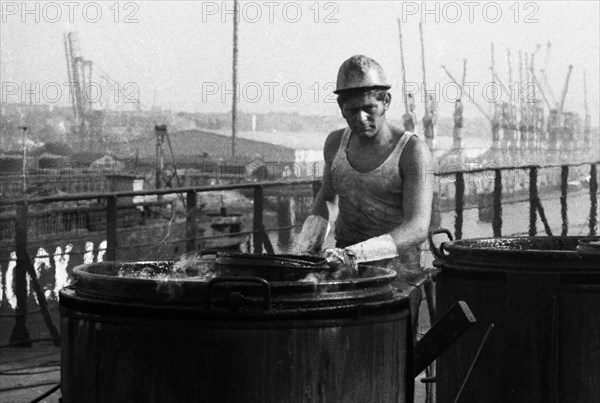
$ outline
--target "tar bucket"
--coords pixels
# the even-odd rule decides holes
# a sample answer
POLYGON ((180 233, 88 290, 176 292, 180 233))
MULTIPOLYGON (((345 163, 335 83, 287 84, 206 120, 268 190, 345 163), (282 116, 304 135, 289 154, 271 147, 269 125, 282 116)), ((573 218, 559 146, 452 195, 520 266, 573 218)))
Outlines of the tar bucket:
POLYGON ((297 281, 277 282, 255 277, 216 277, 207 282, 186 271, 189 278, 165 281, 146 276, 121 277, 118 273, 161 273, 171 262, 107 262, 79 266, 73 270, 74 283, 60 292, 62 344, 61 384, 64 403, 191 402, 413 402, 413 354, 408 295, 398 291, 391 285, 397 274, 391 270, 361 267, 359 278, 318 282, 297 281))
MULTIPOLYGON (((433 264, 441 270, 436 281, 436 295, 439 310, 444 311, 456 300, 465 300, 480 323, 438 358, 437 401, 441 403, 452 401, 464 383, 460 402, 592 402, 600 396, 600 261, 599 254, 578 250, 578 241, 583 237, 521 237, 517 238, 492 238, 463 240, 442 243, 439 248, 431 243, 436 259, 433 264), (466 383, 463 382, 479 349, 480 354, 466 383), (492 323, 494 327, 484 339, 492 323)), ((446 233, 452 239, 447 229, 432 232, 430 239, 437 233, 446 233)))

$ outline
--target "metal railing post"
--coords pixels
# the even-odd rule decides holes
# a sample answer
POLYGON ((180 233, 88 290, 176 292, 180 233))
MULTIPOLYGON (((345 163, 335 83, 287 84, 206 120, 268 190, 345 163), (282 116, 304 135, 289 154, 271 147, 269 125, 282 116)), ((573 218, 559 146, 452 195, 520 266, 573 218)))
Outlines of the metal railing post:
POLYGON ((31 343, 29 333, 26 326, 27 306, 27 266, 29 258, 27 251, 28 210, 27 202, 22 202, 17 204, 16 209, 15 235, 17 262, 14 272, 14 278, 15 292, 17 301, 15 322, 10 339, 10 343, 23 347, 30 347, 31 343))
POLYGON ((590 208, 589 231, 589 236, 596 236, 596 229, 598 210, 598 203, 597 192, 598 188, 597 175, 597 164, 593 163, 590 168, 590 184, 589 188, 590 200, 590 208))
POLYGON ((536 215, 538 198, 537 181, 538 167, 531 167, 529 172, 530 182, 529 192, 530 212, 529 232, 529 236, 535 236, 537 232, 536 224, 537 218, 537 213, 536 215))
POLYGON ((463 221, 464 199, 464 193, 465 189, 464 176, 463 172, 456 172, 455 195, 455 209, 456 213, 455 228, 455 239, 462 239, 463 221))
POLYGON ((565 165, 561 167, 561 197, 560 195, 561 213, 562 225, 561 236, 566 236, 568 232, 567 202, 568 182, 569 166, 565 165))
POLYGON ((263 186, 254 186, 253 205, 253 235, 254 253, 262 253, 263 245, 263 186))
POLYGON ((113 196, 110 196, 106 198, 107 203, 106 208, 106 234, 107 240, 106 261, 115 261, 117 258, 117 248, 118 244, 117 239, 117 197, 113 196))
POLYGON ((187 191, 187 197, 186 228, 186 252, 191 252, 196 250, 196 245, 197 223, 196 221, 197 217, 197 192, 193 190, 187 191))
POLYGON ((495 177, 493 199, 493 220, 492 218, 493 236, 496 237, 501 237, 502 229, 502 203, 501 199, 502 195, 502 173, 500 169, 495 169, 495 177))
POLYGON ((322 182, 320 181, 314 181, 312 184, 313 200, 316 198, 322 186, 322 182))

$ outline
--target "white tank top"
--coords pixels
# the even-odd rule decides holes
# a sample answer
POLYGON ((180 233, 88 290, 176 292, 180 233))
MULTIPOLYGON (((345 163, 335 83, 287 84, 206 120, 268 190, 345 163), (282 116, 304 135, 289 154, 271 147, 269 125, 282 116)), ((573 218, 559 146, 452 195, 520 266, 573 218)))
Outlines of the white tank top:
POLYGON ((336 224, 336 239, 341 243, 349 245, 377 236, 387 233, 402 223, 404 216, 402 201, 402 180, 399 170, 399 160, 405 146, 414 133, 405 132, 384 162, 370 172, 363 173, 356 170, 349 163, 346 151, 351 132, 347 127, 343 134, 340 146, 334 158, 331 168, 333 188, 339 197, 339 212, 336 224))

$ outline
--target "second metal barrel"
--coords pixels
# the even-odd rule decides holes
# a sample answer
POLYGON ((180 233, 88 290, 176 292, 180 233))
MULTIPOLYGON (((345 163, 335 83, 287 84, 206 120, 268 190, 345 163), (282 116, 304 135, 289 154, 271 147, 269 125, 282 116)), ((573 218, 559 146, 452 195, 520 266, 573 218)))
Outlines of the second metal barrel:
POLYGON ((494 325, 461 395, 460 402, 592 402, 600 396, 600 254, 579 252, 577 248, 579 237, 533 237, 529 238, 498 238, 463 240, 443 243, 440 249, 434 249, 437 259, 433 264, 442 270, 436 283, 438 308, 444 312, 456 300, 465 300, 479 321, 477 329, 468 333, 438 359, 437 396, 439 402, 452 402, 456 397, 490 324, 494 325))

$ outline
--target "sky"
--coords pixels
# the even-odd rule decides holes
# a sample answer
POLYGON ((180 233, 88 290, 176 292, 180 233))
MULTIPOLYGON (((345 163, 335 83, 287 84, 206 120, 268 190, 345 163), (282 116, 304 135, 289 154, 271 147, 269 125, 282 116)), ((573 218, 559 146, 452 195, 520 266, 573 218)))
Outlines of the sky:
MULTIPOLYGON (((560 98, 569 64, 574 65, 564 108, 584 112, 583 70, 587 72, 587 96, 593 125, 598 125, 599 101, 600 1, 400 2, 366 1, 253 1, 240 3, 238 76, 240 88, 239 110, 254 113, 276 111, 326 115, 340 114, 332 92, 339 64, 354 54, 364 54, 377 60, 383 67, 392 86, 391 118, 399 119, 404 111, 402 103, 402 71, 398 24, 401 18, 406 80, 417 95, 417 114, 422 115, 422 66, 419 23, 423 23, 427 88, 438 96, 441 115, 450 117, 457 90, 442 68, 444 64, 457 80, 462 80, 463 59, 467 59, 466 80, 475 101, 488 113, 494 98, 491 70, 491 43, 495 50, 495 67, 500 80, 509 86, 508 49, 512 68, 513 97, 521 91, 524 96, 542 101, 541 93, 527 85, 525 77, 519 86, 519 53, 535 53, 535 70, 545 69, 554 97, 560 98)), ((126 108, 125 99, 138 100, 144 109, 156 106, 175 111, 198 112, 226 112, 231 109, 232 85, 233 2, 211 1, 37 2, 1 1, 0 54, 1 98, 8 102, 31 101, 26 89, 34 88, 33 102, 69 105, 68 79, 63 38, 65 32, 76 31, 79 35, 83 57, 94 62, 94 76, 104 97, 114 96, 116 92, 98 78, 98 72, 107 75, 124 89, 111 108, 126 108)), ((465 102, 465 117, 483 116, 473 103, 465 102)), ((555 103, 545 89, 549 103, 555 103)))

